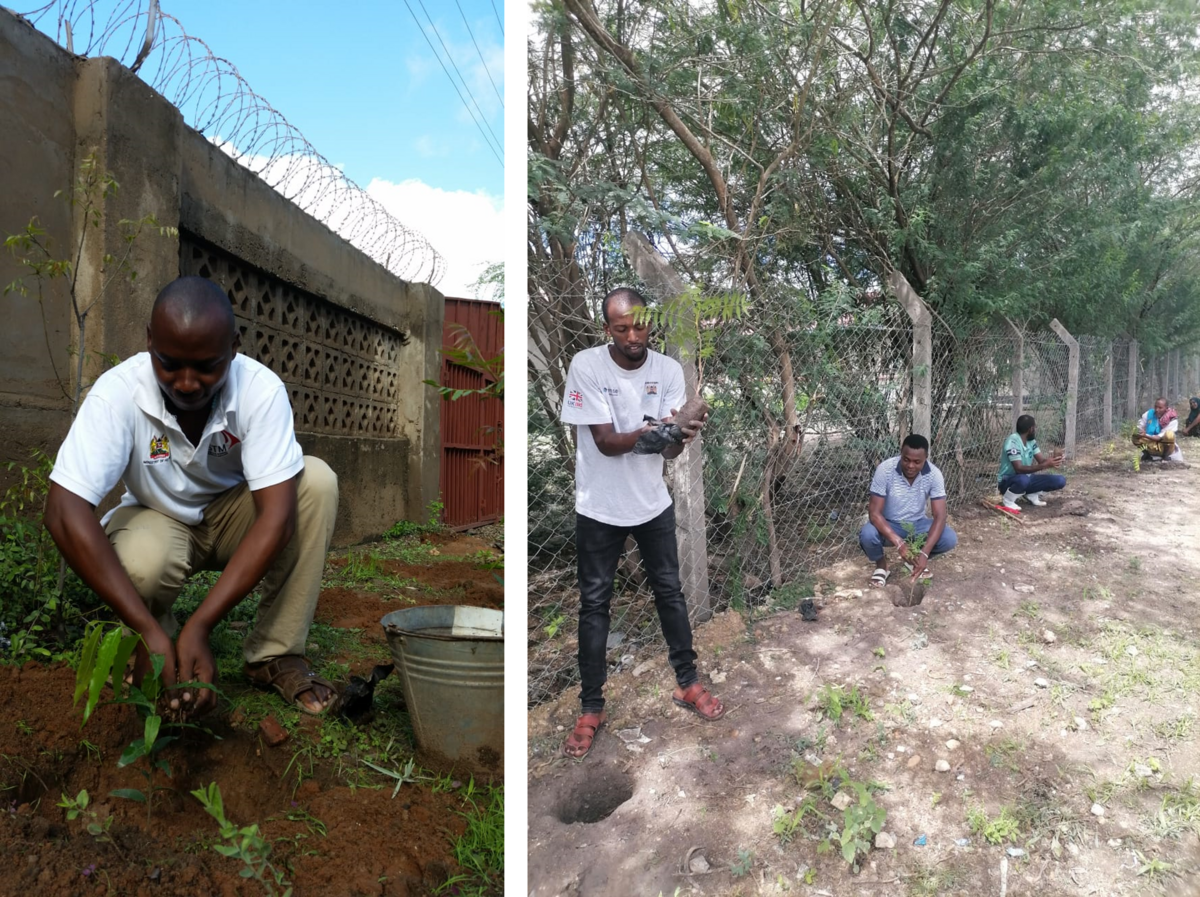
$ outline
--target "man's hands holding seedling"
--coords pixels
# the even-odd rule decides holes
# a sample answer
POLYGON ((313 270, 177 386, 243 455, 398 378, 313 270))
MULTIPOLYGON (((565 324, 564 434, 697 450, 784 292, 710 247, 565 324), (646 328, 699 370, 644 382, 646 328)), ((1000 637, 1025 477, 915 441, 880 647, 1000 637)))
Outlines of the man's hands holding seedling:
POLYGON ((164 660, 161 676, 164 697, 170 710, 186 717, 196 717, 204 715, 215 707, 216 695, 213 689, 188 684, 194 683, 211 685, 215 682, 216 674, 215 662, 208 641, 209 634, 190 622, 181 630, 175 643, 156 622, 149 631, 141 633, 142 639, 135 651, 135 662, 132 673, 133 684, 140 686, 145 676, 152 671, 150 655, 162 655, 164 660))

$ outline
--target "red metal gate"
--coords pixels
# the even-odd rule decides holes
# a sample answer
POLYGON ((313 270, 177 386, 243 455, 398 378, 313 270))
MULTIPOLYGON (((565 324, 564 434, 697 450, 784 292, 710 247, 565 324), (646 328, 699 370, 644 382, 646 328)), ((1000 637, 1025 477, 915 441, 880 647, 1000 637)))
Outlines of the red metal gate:
MULTIPOLYGON (((440 471, 440 490, 444 506, 443 521, 449 528, 462 529, 498 521, 503 514, 503 456, 498 447, 502 442, 503 406, 500 400, 466 396, 454 401, 443 399, 441 405, 441 428, 442 460, 440 471)), ((456 333, 455 325, 462 325, 470 333, 483 357, 490 358, 503 354, 503 329, 499 303, 446 297, 443 346, 452 346, 456 333)), ((443 358, 440 383, 444 386, 460 389, 482 389, 490 379, 480 372, 455 364, 443 358)))

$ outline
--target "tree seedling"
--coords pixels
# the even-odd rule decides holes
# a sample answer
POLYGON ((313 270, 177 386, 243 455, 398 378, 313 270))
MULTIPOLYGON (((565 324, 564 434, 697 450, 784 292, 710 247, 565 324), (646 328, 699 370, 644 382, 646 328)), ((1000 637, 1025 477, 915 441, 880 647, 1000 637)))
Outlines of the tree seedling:
POLYGON ((292 897, 292 885, 285 878, 282 870, 277 869, 268 861, 272 845, 262 837, 257 824, 240 827, 226 818, 223 806, 223 799, 218 785, 213 781, 209 786, 190 792, 202 805, 207 813, 217 821, 220 831, 220 836, 226 843, 213 845, 213 849, 224 856, 241 859, 244 865, 238 874, 243 878, 259 881, 269 897, 292 897))

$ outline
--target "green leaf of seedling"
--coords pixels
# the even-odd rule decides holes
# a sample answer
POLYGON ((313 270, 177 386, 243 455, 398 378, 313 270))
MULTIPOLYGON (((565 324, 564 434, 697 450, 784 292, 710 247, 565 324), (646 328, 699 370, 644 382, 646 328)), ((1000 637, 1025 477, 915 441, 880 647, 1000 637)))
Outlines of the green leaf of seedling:
POLYGON ((853 863, 856 852, 856 847, 853 841, 848 842, 843 844, 842 853, 844 860, 848 863, 853 863))
POLYGON ((138 738, 132 742, 126 747, 118 761, 118 768, 123 768, 135 762, 147 754, 144 738, 138 738))
POLYGON ((123 690, 125 673, 129 660, 140 641, 140 635, 129 635, 122 638, 113 660, 112 669, 112 680, 114 692, 120 697, 123 690))
POLYGON ((214 844, 213 849, 225 856, 230 857, 237 856, 239 852, 238 848, 228 845, 220 845, 214 844))
POLYGON ((164 773, 168 778, 172 777, 172 771, 169 762, 163 759, 155 761, 154 766, 164 773))
POLYGON ((173 742, 178 740, 178 736, 162 736, 157 738, 153 746, 146 750, 147 755, 157 753, 173 742))
POLYGON ((239 875, 244 878, 252 878, 255 874, 255 870, 250 867, 246 867, 239 870, 239 875))
POLYGON ((80 662, 77 672, 77 679, 73 702, 73 705, 77 705, 84 692, 88 690, 93 666, 102 629, 98 626, 93 626, 85 637, 82 649, 80 662))
POLYGON ((150 753, 153 748, 160 729, 162 720, 160 716, 156 715, 151 715, 145 718, 144 736, 143 738, 146 753, 150 753))
POLYGON ((146 802, 146 795, 141 791, 137 789, 117 789, 110 792, 110 796, 123 798, 140 802, 146 802))
POLYGON ((87 704, 85 705, 83 718, 85 723, 98 703, 101 690, 111 671, 114 658, 121 639, 120 629, 113 629, 106 634, 99 646, 96 663, 92 673, 89 689, 87 704))

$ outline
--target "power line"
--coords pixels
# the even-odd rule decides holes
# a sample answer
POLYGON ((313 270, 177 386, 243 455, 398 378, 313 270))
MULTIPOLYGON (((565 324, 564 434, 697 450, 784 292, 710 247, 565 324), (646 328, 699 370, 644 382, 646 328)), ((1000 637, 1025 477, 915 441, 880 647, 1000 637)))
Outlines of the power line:
POLYGON ((424 30, 415 14, 408 0, 404 0, 405 4, 418 27, 418 31, 422 34, 434 55, 456 91, 488 147, 496 157, 498 162, 503 166, 503 159, 497 151, 496 147, 489 138, 483 127, 476 118, 465 98, 450 74, 424 30))
POLYGON ((504 35, 503 23, 502 19, 497 9, 495 4, 495 0, 491 0, 491 4, 499 26, 502 36, 504 35))
POLYGON ((500 102, 502 109, 504 104, 503 99, 492 76, 478 44, 475 39, 473 32, 463 11, 459 0, 455 0, 468 32, 474 45, 484 70, 487 75, 500 102))
POLYGON ((428 12, 422 0, 416 0, 424 12, 432 30, 443 48, 450 63, 471 100, 474 104, 485 126, 491 134, 497 146, 502 146, 503 142, 496 135, 473 94, 462 75, 450 51, 428 12))

